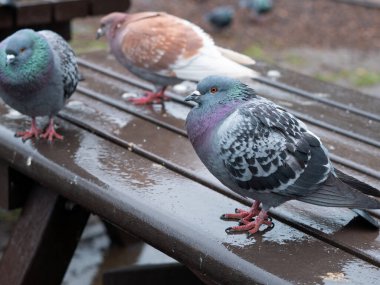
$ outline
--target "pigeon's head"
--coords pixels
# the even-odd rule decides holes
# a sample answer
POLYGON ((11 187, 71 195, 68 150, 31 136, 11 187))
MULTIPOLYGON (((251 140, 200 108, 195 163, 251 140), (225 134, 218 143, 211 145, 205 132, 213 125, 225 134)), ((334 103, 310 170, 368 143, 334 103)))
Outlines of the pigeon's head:
POLYGON ((255 92, 246 85, 240 81, 236 79, 228 77, 220 76, 208 76, 199 82, 197 86, 197 90, 190 95, 185 98, 185 101, 192 101, 196 103, 200 106, 204 104, 224 104, 228 103, 232 101, 246 101, 250 98, 255 97, 255 92))
POLYGON ((116 32, 122 25, 125 21, 127 17, 127 14, 118 12, 113 12, 103 17, 100 21, 100 26, 98 30, 97 29, 97 34, 96 38, 98 39, 103 36, 105 35, 108 39, 112 39, 114 36, 116 32))
POLYGON ((33 53, 33 50, 35 42, 35 31, 27 29, 24 29, 17 32, 10 36, 8 40, 5 48, 6 60, 7 65, 15 64, 19 62, 22 63, 26 61, 33 53))

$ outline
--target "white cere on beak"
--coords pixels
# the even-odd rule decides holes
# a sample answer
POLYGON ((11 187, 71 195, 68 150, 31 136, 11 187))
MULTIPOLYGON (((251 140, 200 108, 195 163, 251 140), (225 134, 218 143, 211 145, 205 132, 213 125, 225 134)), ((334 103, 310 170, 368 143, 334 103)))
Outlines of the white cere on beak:
POLYGON ((7 54, 6 57, 7 64, 9 64, 13 62, 15 58, 15 55, 11 54, 7 54))
POLYGON ((101 27, 99 28, 98 28, 96 36, 96 39, 98 39, 106 34, 105 33, 105 32, 103 28, 101 27))
POLYGON ((197 96, 201 96, 201 93, 197 90, 195 90, 191 95, 197 96))

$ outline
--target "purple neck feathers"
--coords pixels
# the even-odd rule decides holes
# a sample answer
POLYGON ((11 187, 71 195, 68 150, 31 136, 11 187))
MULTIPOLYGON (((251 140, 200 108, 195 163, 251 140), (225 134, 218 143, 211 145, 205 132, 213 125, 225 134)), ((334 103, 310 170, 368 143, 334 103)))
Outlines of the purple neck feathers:
POLYGON ((219 105, 211 107, 209 106, 202 106, 196 107, 192 109, 188 116, 186 125, 188 136, 191 142, 195 146, 199 146, 204 145, 211 136, 216 126, 229 115, 236 110, 236 107, 242 103, 238 101, 233 102, 229 102, 228 104, 219 105))

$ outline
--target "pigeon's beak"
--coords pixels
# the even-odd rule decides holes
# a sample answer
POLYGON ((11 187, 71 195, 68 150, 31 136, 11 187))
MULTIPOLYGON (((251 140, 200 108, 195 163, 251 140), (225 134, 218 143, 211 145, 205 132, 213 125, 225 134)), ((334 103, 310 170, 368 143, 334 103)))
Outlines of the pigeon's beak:
POLYGON ((105 29, 101 27, 97 30, 96 39, 98 39, 103 36, 105 35, 105 29))
POLYGON ((189 101, 198 102, 198 100, 201 95, 201 93, 197 90, 195 91, 191 94, 186 97, 185 100, 185 101, 189 101))
POLYGON ((12 63, 12 61, 13 63, 16 57, 14 54, 7 54, 6 57, 6 64, 8 65, 12 63))

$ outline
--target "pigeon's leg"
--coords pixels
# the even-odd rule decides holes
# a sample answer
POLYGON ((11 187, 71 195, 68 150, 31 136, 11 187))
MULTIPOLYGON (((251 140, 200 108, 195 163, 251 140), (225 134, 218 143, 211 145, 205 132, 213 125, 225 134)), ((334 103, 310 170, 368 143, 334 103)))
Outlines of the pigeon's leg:
POLYGON ((167 98, 164 95, 166 88, 166 86, 161 88, 157 91, 151 92, 153 91, 146 91, 145 93, 145 97, 139 98, 130 98, 129 101, 130 101, 137 105, 143 105, 153 103, 160 103, 167 98))
POLYGON ((260 212, 259 205, 260 205, 260 201, 255 201, 250 209, 247 211, 240 209, 235 209, 235 213, 227 214, 223 214, 221 217, 221 219, 226 220, 236 219, 240 220, 240 223, 244 224, 249 223, 252 219, 252 218, 257 216, 260 212))
POLYGON ((23 141, 25 141, 34 137, 37 138, 38 138, 41 132, 41 130, 37 127, 36 122, 36 121, 35 117, 32 117, 31 127, 30 130, 26 131, 22 131, 15 133, 16 137, 21 137, 23 141))
POLYGON ((63 136, 57 133, 54 128, 54 118, 52 117, 50 117, 49 122, 49 124, 45 131, 41 136, 41 138, 46 139, 50 142, 53 142, 54 138, 62 140, 63 138, 63 136))
POLYGON ((261 210, 257 217, 256 217, 254 221, 247 222, 242 225, 227 228, 225 232, 230 233, 242 232, 247 231, 249 236, 255 234, 259 229, 262 224, 264 224, 270 227, 273 227, 273 223, 270 217, 268 217, 267 211, 261 210))

